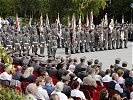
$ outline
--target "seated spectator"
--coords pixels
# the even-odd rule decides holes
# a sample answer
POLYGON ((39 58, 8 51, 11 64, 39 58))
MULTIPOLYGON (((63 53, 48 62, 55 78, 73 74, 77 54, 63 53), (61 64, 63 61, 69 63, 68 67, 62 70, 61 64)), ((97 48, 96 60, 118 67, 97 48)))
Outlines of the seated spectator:
POLYGON ((37 100, 36 96, 37 92, 37 88, 36 84, 32 83, 30 84, 26 87, 26 92, 27 96, 26 94, 26 100, 37 100))
POLYGON ((125 83, 125 79, 123 78, 124 72, 124 71, 120 69, 117 71, 118 77, 119 75, 118 82, 120 84, 124 84, 125 83))
POLYGON ((71 82, 72 84, 73 81, 77 81, 81 84, 83 84, 83 81, 78 77, 74 74, 69 74, 71 82))
POLYGON ((71 88, 72 87, 68 86, 68 84, 70 80, 70 76, 66 76, 62 77, 62 82, 64 83, 64 87, 62 92, 68 97, 70 97, 71 88))
POLYGON ((34 71, 33 67, 30 67, 26 69, 23 75, 20 79, 21 82, 25 82, 34 83, 35 81, 35 76, 33 74, 33 69, 34 71))
POLYGON ((109 97, 109 93, 107 89, 105 87, 102 91, 101 89, 99 100, 110 100, 109 97))
POLYGON ((99 74, 98 76, 99 72, 99 68, 97 66, 95 69, 95 74, 93 78, 97 81, 98 81, 102 84, 100 85, 103 85, 102 80, 102 78, 99 74))
POLYGON ((61 76, 62 78, 67 71, 66 68, 67 67, 66 63, 62 62, 60 65, 62 67, 58 70, 58 74, 59 80, 61 80, 61 76))
POLYGON ((74 81, 72 85, 71 97, 80 97, 81 99, 82 100, 86 100, 85 96, 83 92, 79 90, 80 88, 80 83, 78 81, 74 81))
POLYGON ((13 74, 12 79, 16 80, 20 80, 21 76, 22 78, 22 74, 21 70, 22 72, 22 67, 21 66, 17 66, 17 71, 13 74))
POLYGON ((115 94, 113 95, 111 100, 121 100, 123 99, 119 96, 121 95, 115 94))
POLYGON ((50 100, 60 100, 59 96, 57 95, 59 94, 53 94, 50 96, 50 100))
POLYGON ((110 77, 111 73, 110 69, 107 69, 105 73, 107 74, 102 78, 103 83, 104 82, 108 82, 112 81, 112 77, 110 77))
POLYGON ((33 64, 34 71, 38 72, 39 70, 40 67, 41 69, 40 63, 40 59, 39 58, 35 58, 34 60, 35 62, 34 66, 33 64))
POLYGON ((37 99, 42 100, 49 100, 49 98, 48 94, 46 90, 42 88, 43 84, 43 78, 41 77, 39 77, 36 79, 37 91, 38 89, 37 93, 36 97, 37 95, 37 99))
POLYGON ((46 69, 47 67, 47 62, 45 61, 41 61, 41 66, 38 71, 39 75, 42 75, 40 74, 48 69, 46 69))
POLYGON ((46 82, 46 77, 49 77, 49 75, 47 71, 43 71, 41 74, 41 76, 42 76, 44 81, 43 84, 44 86, 46 82))
POLYGON ((51 66, 48 70, 49 75, 52 76, 58 76, 58 70, 56 69, 57 63, 56 61, 52 61, 52 68, 51 66))
POLYGON ((124 79, 129 77, 129 72, 131 71, 126 68, 128 64, 126 61, 123 61, 122 64, 122 69, 124 72, 123 79, 124 77, 124 79))
POLYGON ((131 92, 130 95, 130 100, 133 100, 133 92, 131 92))
POLYGON ((5 80, 10 80, 11 82, 12 76, 11 74, 10 76, 10 71, 9 67, 5 67, 5 71, 4 72, 0 74, 0 79, 5 80))
POLYGON ((95 79, 93 79, 93 78, 95 74, 95 70, 94 69, 90 69, 88 73, 88 76, 83 79, 83 83, 84 85, 88 85, 94 87, 96 89, 97 88, 97 84, 95 79))
POLYGON ((45 82, 46 82, 44 86, 43 85, 43 89, 45 89, 47 91, 48 95, 52 95, 50 94, 54 91, 54 87, 53 82, 51 77, 46 77, 45 82))
POLYGON ((102 66, 103 65, 102 62, 99 62, 97 65, 97 66, 99 69, 99 73, 98 74, 102 77, 106 76, 105 75, 105 71, 103 71, 102 66))
POLYGON ((113 73, 115 73, 114 69, 115 71, 115 69, 114 65, 110 65, 111 76, 110 74, 111 77, 113 73))
POLYGON ((125 81, 125 85, 128 86, 133 86, 133 71, 130 71, 129 74, 129 78, 126 78, 125 81))
POLYGON ((83 78, 87 76, 87 71, 86 73, 87 69, 86 67, 82 67, 81 69, 81 73, 80 71, 77 76, 83 81, 83 78))
POLYGON ((22 70, 24 71, 28 68, 29 60, 25 59, 24 58, 22 65, 22 70))
POLYGON ((72 73, 74 73, 75 69, 75 65, 69 65, 69 67, 67 71, 71 74, 72 73))
POLYGON ((119 83, 118 82, 118 74, 117 73, 113 73, 112 76, 112 81, 109 82, 109 88, 112 89, 113 89, 119 92, 122 97, 127 97, 127 95, 129 99, 129 92, 121 87, 119 83))
POLYGON ((64 93, 60 92, 63 91, 64 85, 64 83, 62 82, 57 82, 56 86, 55 87, 55 91, 54 91, 50 94, 58 94, 58 95, 60 99, 61 100, 68 100, 68 98, 64 93))

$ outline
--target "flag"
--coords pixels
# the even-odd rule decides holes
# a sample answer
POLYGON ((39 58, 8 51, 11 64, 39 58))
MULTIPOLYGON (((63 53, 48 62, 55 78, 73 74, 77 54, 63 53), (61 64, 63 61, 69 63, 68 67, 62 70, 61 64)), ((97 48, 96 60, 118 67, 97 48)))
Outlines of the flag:
POLYGON ((49 27, 49 21, 48 14, 46 14, 46 27, 49 27))
POLYGON ((122 24, 124 24, 124 15, 122 15, 122 24))
POLYGON ((29 27, 31 27, 32 18, 30 16, 29 23, 29 27))
POLYGON ((93 16, 93 12, 91 12, 90 17, 90 29, 94 29, 93 16))
POLYGON ((68 27, 72 26, 71 25, 70 21, 70 17, 68 15, 68 27))
MULTIPOLYGON (((73 39, 72 39, 73 40, 73 43, 75 42, 75 39, 76 39, 76 18, 75 18, 75 14, 73 14, 73 16, 72 16, 72 29, 73 29, 73 39)), ((74 45, 74 44, 73 44, 74 45)))
POLYGON ((20 25, 18 15, 16 13, 16 28, 19 32, 20 30, 20 25))
POLYGON ((2 20, 0 16, 0 29, 2 26, 2 20))
POLYGON ((114 19, 111 19, 111 21, 109 25, 109 27, 111 31, 111 33, 114 27, 114 19))
POLYGON ((78 26, 79 24, 79 31, 81 31, 81 26, 82 28, 81 24, 82 26, 81 19, 81 14, 79 20, 78 26))
POLYGON ((107 27, 108 25, 108 21, 107 14, 106 12, 104 19, 104 27, 107 27))
POLYGON ((86 22, 86 26, 89 27, 89 22, 88 13, 87 15, 86 22))
POLYGON ((41 12, 40 21, 40 31, 43 31, 43 17, 41 12))

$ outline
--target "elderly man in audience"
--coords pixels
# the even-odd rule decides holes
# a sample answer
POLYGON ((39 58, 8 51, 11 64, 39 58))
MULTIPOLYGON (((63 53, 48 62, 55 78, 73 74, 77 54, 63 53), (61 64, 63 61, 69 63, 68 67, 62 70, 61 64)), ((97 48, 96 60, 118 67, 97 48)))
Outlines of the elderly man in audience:
POLYGON ((63 93, 62 92, 64 87, 64 83, 62 82, 57 82, 56 86, 55 87, 55 91, 54 91, 50 94, 58 94, 58 95, 60 99, 61 100, 68 100, 68 97, 63 93))
POLYGON ((122 97, 125 98, 123 97, 128 97, 129 99, 129 91, 127 91, 127 90, 122 88, 118 82, 118 78, 119 78, 117 73, 113 73, 112 76, 112 81, 109 82, 109 88, 112 89, 113 89, 119 92, 122 97))
POLYGON ((12 75, 10 74, 10 70, 11 71, 9 67, 5 67, 5 71, 4 72, 0 74, 0 79, 5 80, 11 80, 12 79, 12 75))
POLYGON ((97 84, 95 79, 93 79, 93 78, 95 74, 95 70, 94 69, 90 69, 88 73, 88 76, 83 79, 83 84, 91 86, 95 88, 96 89, 97 88, 97 84))
POLYGON ((36 84, 33 83, 29 84, 26 88, 26 92, 27 96, 26 94, 26 99, 24 100, 37 100, 36 96, 37 92, 37 88, 36 84))

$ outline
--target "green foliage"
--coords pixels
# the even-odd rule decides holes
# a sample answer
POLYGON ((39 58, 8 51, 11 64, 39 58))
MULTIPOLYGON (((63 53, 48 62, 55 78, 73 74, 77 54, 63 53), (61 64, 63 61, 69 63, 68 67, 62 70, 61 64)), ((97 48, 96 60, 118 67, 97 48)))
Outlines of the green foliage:
POLYGON ((25 96, 21 93, 20 92, 10 88, 5 88, 1 86, 0 87, 0 100, 25 100, 25 96))

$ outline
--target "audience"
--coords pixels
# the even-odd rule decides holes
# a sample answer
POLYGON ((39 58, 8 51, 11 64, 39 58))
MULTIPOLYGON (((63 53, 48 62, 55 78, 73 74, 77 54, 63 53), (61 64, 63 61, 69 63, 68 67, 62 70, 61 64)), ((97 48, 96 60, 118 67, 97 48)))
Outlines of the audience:
POLYGON ((112 77, 110 77, 111 73, 110 69, 107 69, 105 73, 105 75, 102 79, 103 82, 110 82, 112 79, 112 77))
POLYGON ((113 95, 111 100, 121 100, 123 99, 119 96, 121 95, 115 94, 113 95))
POLYGON ((125 83, 125 79, 123 78, 124 72, 124 71, 120 69, 117 71, 118 77, 119 75, 118 82, 120 84, 124 84, 125 83))
POLYGON ((21 66, 17 66, 17 71, 13 74, 12 79, 16 80, 20 80, 20 79, 22 76, 22 67, 21 66))

